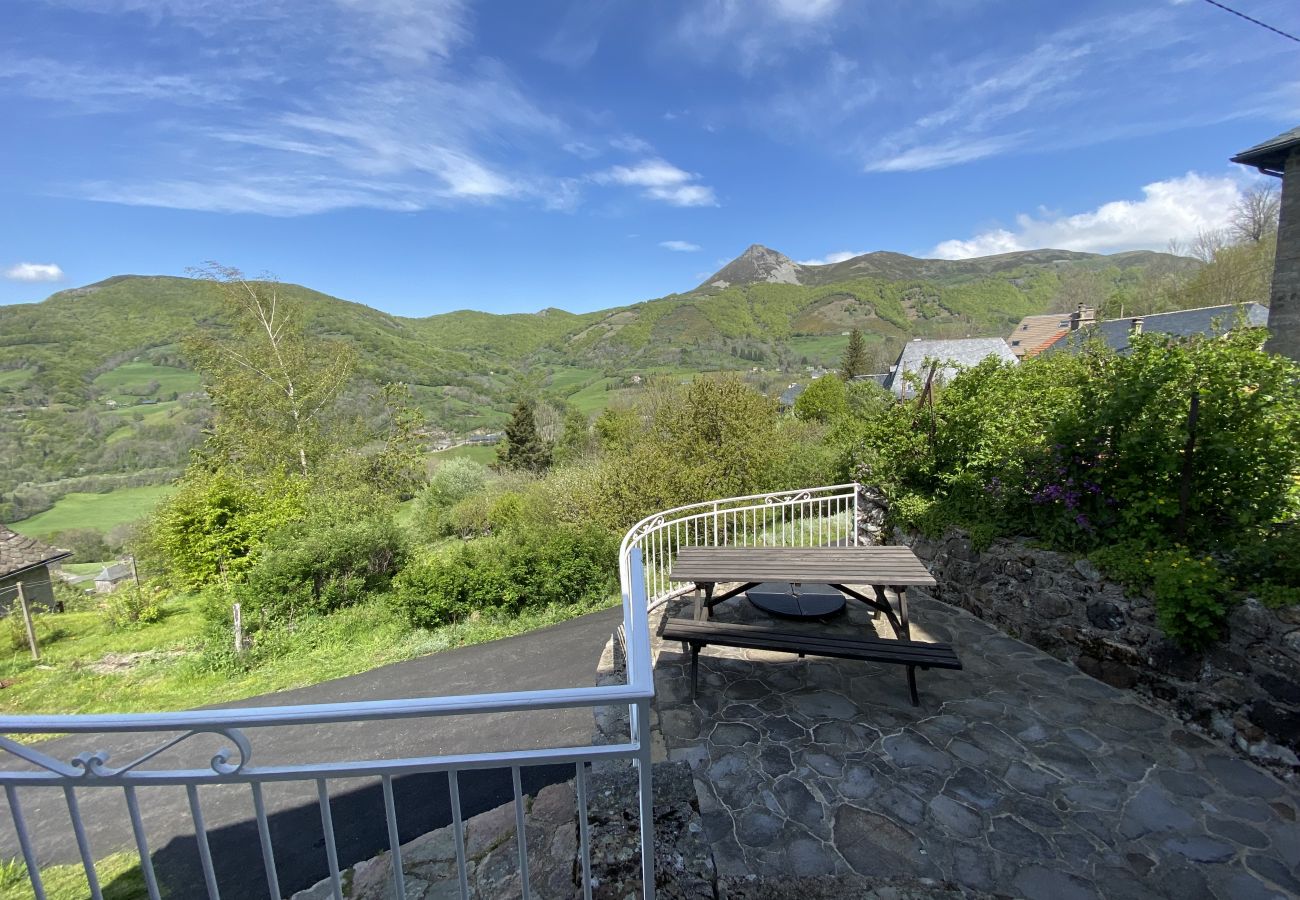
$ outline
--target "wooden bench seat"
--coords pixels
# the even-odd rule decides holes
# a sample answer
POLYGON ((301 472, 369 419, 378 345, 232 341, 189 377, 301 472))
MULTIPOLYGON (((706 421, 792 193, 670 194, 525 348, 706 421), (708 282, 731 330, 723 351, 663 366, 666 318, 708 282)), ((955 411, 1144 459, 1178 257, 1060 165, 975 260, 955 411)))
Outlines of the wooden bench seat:
POLYGON ((697 689, 699 653, 702 647, 712 644, 740 648, 795 653, 800 657, 817 656, 906 665, 911 704, 919 705, 915 676, 916 668, 962 669, 962 664, 949 644, 918 641, 882 639, 874 636, 848 637, 785 630, 762 626, 679 619, 668 619, 662 633, 665 640, 681 641, 691 652, 693 697, 697 689))

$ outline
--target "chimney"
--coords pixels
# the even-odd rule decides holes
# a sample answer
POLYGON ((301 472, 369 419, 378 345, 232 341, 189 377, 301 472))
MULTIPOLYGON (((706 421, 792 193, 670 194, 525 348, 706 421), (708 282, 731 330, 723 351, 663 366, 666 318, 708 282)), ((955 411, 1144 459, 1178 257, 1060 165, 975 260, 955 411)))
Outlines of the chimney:
POLYGON ((1139 316, 1132 319, 1130 325, 1130 335, 1139 335, 1143 333, 1144 318, 1139 316))
POLYGON ((1070 316, 1070 331, 1076 331, 1086 325, 1092 325, 1095 321, 1095 310, 1081 302, 1077 306, 1076 310, 1070 316))

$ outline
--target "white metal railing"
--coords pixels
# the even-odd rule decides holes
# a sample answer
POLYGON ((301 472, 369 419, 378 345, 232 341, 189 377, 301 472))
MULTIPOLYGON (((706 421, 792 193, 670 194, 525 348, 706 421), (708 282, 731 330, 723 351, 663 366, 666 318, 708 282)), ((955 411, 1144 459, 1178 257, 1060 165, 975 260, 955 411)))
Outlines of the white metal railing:
MULTIPOLYGON (((262 786, 291 781, 315 788, 333 897, 343 897, 331 804, 331 784, 345 778, 380 778, 394 881, 393 894, 400 900, 406 897, 393 778, 418 773, 446 773, 450 794, 460 895, 470 897, 458 773, 510 768, 517 819, 516 836, 523 896, 530 896, 521 768, 568 763, 574 766, 584 896, 591 897, 589 830, 587 824, 586 765, 599 760, 632 759, 639 772, 640 843, 644 898, 654 900, 653 831, 649 725, 649 706, 653 693, 645 588, 640 551, 634 548, 620 557, 623 592, 623 633, 629 672, 624 685, 428 698, 148 714, 0 716, 0 780, 8 802, 15 838, 37 900, 46 898, 39 867, 41 855, 24 814, 22 796, 34 788, 61 788, 69 823, 93 900, 102 900, 94 855, 79 799, 88 791, 118 791, 124 801, 149 898, 158 900, 159 894, 138 787, 184 787, 208 897, 219 900, 219 889, 199 793, 200 786, 247 784, 270 898, 282 898, 262 786), (354 760, 259 766, 253 763, 255 746, 246 729, 419 719, 431 725, 438 717, 627 705, 631 726, 626 740, 614 744, 354 760), (104 736, 157 733, 156 745, 122 765, 112 765, 106 752, 89 750, 64 761, 4 735, 54 733, 104 736), (186 743, 200 735, 218 736, 232 743, 195 768, 153 768, 148 765, 162 754, 186 750, 186 743)), ((54 814, 45 802, 37 812, 45 819, 54 814)))
POLYGON ((624 597, 632 586, 626 574, 633 570, 627 563, 635 549, 642 551, 644 588, 651 609, 694 588, 669 582, 668 575, 679 548, 690 546, 762 546, 783 547, 820 546, 840 542, 858 544, 859 486, 853 483, 835 485, 707 501, 682 506, 647 516, 631 528, 623 540, 620 555, 624 597))
MULTIPOLYGON (((159 891, 138 787, 184 789, 202 873, 210 900, 219 900, 219 890, 198 788, 216 785, 247 785, 269 896, 282 898, 263 786, 291 781, 315 789, 333 897, 343 897, 331 802, 331 784, 343 779, 378 778, 381 785, 396 898, 404 900, 405 892, 393 778, 418 773, 447 773, 460 895, 469 898, 459 773, 510 768, 518 823, 524 820, 521 768, 558 764, 574 765, 584 897, 592 894, 585 766, 598 760, 631 759, 638 769, 639 835, 644 899, 655 897, 649 709, 654 695, 648 610, 691 588, 670 583, 666 577, 678 550, 685 546, 815 546, 841 541, 857 544, 858 492, 855 483, 708 501, 671 509, 642 519, 625 536, 618 554, 627 678, 622 685, 428 698, 148 714, 0 716, 0 782, 8 802, 14 835, 37 900, 46 898, 39 869, 40 853, 24 815, 23 796, 35 788, 61 788, 71 831, 94 900, 102 900, 94 854, 79 800, 87 791, 118 791, 124 803, 149 898, 159 900, 159 891), (255 743, 246 729, 418 720, 430 725, 440 717, 627 705, 630 725, 627 739, 613 744, 353 760, 254 765, 255 743), (114 765, 105 751, 88 750, 64 760, 4 735, 53 733, 93 736, 157 734, 157 742, 122 765, 114 765), (196 746, 201 735, 222 737, 231 744, 195 768, 157 768, 149 764, 196 746)), ((523 895, 530 897, 526 828, 515 828, 523 895)), ((36 811, 49 832, 50 804, 41 803, 36 811)))

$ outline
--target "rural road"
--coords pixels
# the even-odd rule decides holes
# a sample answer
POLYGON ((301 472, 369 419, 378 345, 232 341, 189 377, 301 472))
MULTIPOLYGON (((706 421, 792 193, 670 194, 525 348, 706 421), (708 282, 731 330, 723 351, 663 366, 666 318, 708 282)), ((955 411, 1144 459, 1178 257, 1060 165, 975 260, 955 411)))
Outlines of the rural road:
MULTIPOLYGON (((508 639, 445 651, 304 688, 255 697, 213 708, 288 705, 586 686, 593 684, 599 656, 622 614, 616 607, 508 639)), ((255 766, 508 749, 528 749, 587 743, 594 728, 590 709, 579 709, 329 725, 287 726, 247 729, 255 766)), ((225 897, 262 897, 268 895, 249 788, 245 784, 201 788, 200 796, 220 888, 225 897)), ((281 890, 287 895, 328 875, 315 782, 267 784, 264 791, 281 890)), ((173 897, 204 896, 203 881, 184 787, 151 787, 137 790, 156 872, 173 897)), ((331 782, 332 811, 341 868, 370 857, 388 846, 381 787, 374 778, 331 782)), ((19 792, 25 817, 42 865, 79 861, 61 789, 24 789, 19 792)), ((393 780, 402 841, 452 821, 446 777, 430 774, 393 780)), ((95 857, 135 848, 121 788, 79 788, 78 801, 95 857)), ((75 735, 38 745, 41 750, 65 761, 85 750, 107 749, 119 765, 158 744, 156 737, 117 734, 107 741, 75 735)), ((459 788, 466 818, 509 801, 512 795, 509 769, 462 773, 459 788)), ((150 767, 204 767, 215 749, 230 741, 202 736, 160 756, 150 767)), ((524 788, 530 793, 573 774, 572 765, 523 769, 524 788)), ((20 856, 8 809, 0 819, 0 860, 20 856)))

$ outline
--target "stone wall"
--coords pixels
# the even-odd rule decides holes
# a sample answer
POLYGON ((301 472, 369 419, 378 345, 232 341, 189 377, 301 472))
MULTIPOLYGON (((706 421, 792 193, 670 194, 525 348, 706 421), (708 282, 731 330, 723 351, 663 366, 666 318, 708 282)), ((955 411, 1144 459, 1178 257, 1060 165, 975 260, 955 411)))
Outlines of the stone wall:
POLYGON ((895 530, 894 541, 910 545, 940 583, 933 594, 940 600, 968 610, 1011 635, 1039 647, 1111 685, 1138 690, 1171 706, 1178 715, 1227 741, 1255 759, 1294 768, 1300 765, 1296 753, 1300 751, 1300 606, 1274 611, 1249 598, 1235 608, 1228 619, 1226 639, 1204 654, 1185 652, 1162 636, 1151 601, 1127 596, 1120 586, 1106 581, 1090 561, 1027 546, 1023 542, 1000 540, 982 552, 975 550, 968 536, 954 529, 938 541, 895 530))

